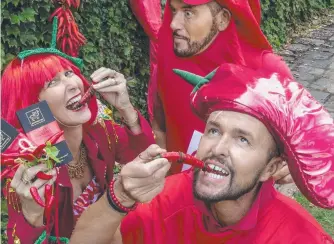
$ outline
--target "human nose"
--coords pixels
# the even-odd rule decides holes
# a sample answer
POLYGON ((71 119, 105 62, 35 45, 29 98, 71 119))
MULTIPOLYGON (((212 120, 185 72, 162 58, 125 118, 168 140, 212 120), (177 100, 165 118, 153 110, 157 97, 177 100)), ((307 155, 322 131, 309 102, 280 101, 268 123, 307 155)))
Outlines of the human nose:
POLYGON ((63 81, 65 85, 67 91, 71 92, 75 92, 75 91, 79 90, 79 86, 78 82, 71 80, 73 79, 65 78, 63 81))
POLYGON ((178 12, 177 11, 174 15, 172 20, 170 26, 173 31, 180 30, 183 28, 183 22, 182 13, 178 12))
POLYGON ((212 151, 214 155, 218 156, 218 155, 223 157, 227 157, 229 156, 230 140, 227 135, 223 135, 218 142, 213 147, 212 151))

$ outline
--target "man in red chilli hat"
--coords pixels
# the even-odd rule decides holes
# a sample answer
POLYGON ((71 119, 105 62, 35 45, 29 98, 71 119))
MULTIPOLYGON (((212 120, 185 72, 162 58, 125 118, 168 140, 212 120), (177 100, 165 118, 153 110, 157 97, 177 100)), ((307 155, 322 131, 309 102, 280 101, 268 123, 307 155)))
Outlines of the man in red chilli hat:
MULTIPOLYGON (((164 19, 159 33, 158 48, 157 88, 158 90, 154 105, 154 118, 152 125, 158 145, 170 151, 182 151, 190 154, 196 151, 200 137, 206 125, 192 113, 188 103, 189 95, 192 89, 190 85, 172 72, 172 69, 182 69, 198 75, 205 75, 225 63, 232 63, 246 66, 253 69, 264 68, 270 71, 282 73, 292 77, 289 69, 279 56, 275 55, 270 44, 260 28, 261 16, 260 0, 167 0, 164 15, 164 19)), ((178 173, 188 168, 187 165, 172 165, 171 174, 178 173)), ((288 174, 286 166, 274 177, 277 181, 288 174)), ((289 182, 292 177, 288 177, 277 183, 289 182)))
POLYGON ((109 243, 113 235, 121 237, 123 243, 167 244, 172 243, 206 243, 243 244, 247 243, 270 244, 325 244, 334 242, 312 216, 295 201, 277 192, 273 186, 272 176, 283 167, 283 161, 287 161, 292 176, 300 190, 312 203, 324 208, 334 209, 334 181, 332 177, 334 170, 334 127, 333 120, 327 111, 301 85, 285 75, 261 70, 255 71, 246 67, 233 64, 223 64, 215 71, 204 77, 178 70, 173 70, 195 87, 191 95, 191 106, 193 111, 202 121, 206 121, 206 126, 195 157, 215 172, 192 168, 179 174, 165 178, 171 164, 164 156, 166 151, 155 145, 151 146, 134 160, 123 167, 119 177, 110 183, 109 190, 101 199, 84 212, 78 222, 71 238, 71 243, 109 243))

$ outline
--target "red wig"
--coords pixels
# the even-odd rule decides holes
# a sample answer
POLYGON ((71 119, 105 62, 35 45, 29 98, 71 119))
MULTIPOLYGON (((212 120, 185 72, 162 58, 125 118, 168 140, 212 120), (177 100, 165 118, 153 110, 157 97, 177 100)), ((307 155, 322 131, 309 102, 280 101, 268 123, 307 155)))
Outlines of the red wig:
MULTIPOLYGON (((88 88, 89 84, 85 77, 81 73, 78 67, 74 65, 71 61, 57 55, 51 54, 37 54, 28 57, 23 60, 16 58, 9 63, 4 72, 1 81, 1 94, 2 98, 1 107, 1 117, 15 127, 21 129, 20 124, 16 116, 16 111, 22 109, 35 103, 39 102, 38 98, 40 93, 44 86, 45 82, 52 80, 58 73, 70 68, 76 75, 80 77, 83 82, 85 92, 88 88)), ((90 101, 88 105, 90 109, 92 116, 90 120, 87 124, 91 124, 96 119, 97 113, 97 102, 95 98, 90 101)))

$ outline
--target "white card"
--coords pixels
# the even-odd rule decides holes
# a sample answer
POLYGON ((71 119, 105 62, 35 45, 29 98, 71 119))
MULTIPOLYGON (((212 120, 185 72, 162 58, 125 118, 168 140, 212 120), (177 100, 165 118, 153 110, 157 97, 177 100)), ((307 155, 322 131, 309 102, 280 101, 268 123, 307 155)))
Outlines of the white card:
MULTIPOLYGON (((188 147, 187 154, 191 154, 190 155, 195 152, 198 148, 200 140, 203 134, 203 133, 200 132, 195 130, 193 133, 192 137, 190 141, 190 143, 188 147)), ((191 166, 187 164, 183 164, 182 171, 184 171, 190 168, 191 168, 191 166)))

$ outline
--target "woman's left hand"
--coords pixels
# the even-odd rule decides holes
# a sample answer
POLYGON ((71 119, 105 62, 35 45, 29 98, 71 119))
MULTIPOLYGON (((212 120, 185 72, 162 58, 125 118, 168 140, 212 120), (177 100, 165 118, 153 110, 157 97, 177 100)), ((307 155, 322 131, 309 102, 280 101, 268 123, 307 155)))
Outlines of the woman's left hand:
POLYGON ((119 73, 114 70, 105 67, 101 67, 101 68, 95 71, 91 76, 91 78, 95 84, 93 86, 94 89, 102 95, 104 99, 118 110, 123 111, 129 109, 134 109, 130 101, 125 79, 123 74, 119 73))

